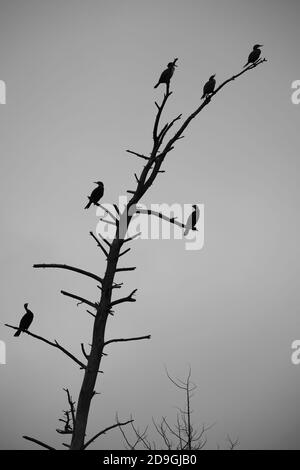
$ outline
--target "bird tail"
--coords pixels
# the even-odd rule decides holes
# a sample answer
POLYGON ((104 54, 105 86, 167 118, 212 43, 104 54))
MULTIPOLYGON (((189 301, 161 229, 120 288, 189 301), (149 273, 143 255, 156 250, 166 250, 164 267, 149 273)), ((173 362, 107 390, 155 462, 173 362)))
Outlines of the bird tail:
POLYGON ((90 199, 89 201, 85 207, 83 208, 86 209, 87 209, 91 206, 92 202, 90 199))
POLYGON ((16 337, 17 337, 21 334, 21 330, 17 330, 15 334, 13 335, 16 337))
POLYGON ((248 62, 242 67, 244 68, 248 66, 249 64, 249 62, 248 62))
POLYGON ((203 99, 207 96, 206 95, 204 92, 201 98, 202 99, 203 99))
POLYGON ((159 86, 160 82, 158 82, 154 87, 155 89, 159 86))

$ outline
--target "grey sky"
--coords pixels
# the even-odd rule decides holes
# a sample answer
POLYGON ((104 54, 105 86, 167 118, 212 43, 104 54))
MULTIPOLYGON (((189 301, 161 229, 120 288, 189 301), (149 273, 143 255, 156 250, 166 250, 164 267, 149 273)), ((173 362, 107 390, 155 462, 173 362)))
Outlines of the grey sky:
MULTIPOLYGON (((161 71, 174 56, 180 58, 172 83, 173 94, 165 118, 194 110, 200 102, 203 84, 213 72, 218 82, 241 70, 254 43, 261 43, 268 62, 229 85, 192 124, 163 166, 167 173, 160 175, 143 203, 205 203, 205 247, 199 252, 187 252, 182 241, 137 241, 124 263, 137 266, 136 272, 118 276, 125 283, 123 293, 138 287, 136 304, 122 305, 109 323, 107 337, 152 334, 151 341, 112 346, 102 365, 105 373, 96 389, 102 393, 93 401, 89 433, 113 423, 116 410, 123 419, 132 413, 141 426, 162 415, 174 415, 183 398, 165 378, 164 364, 174 376, 184 377, 190 363, 198 390, 194 399, 195 421, 216 424, 209 434, 209 446, 223 445, 227 433, 240 439, 241 448, 298 448, 300 370, 290 362, 292 340, 300 338, 299 305, 299 107, 291 103, 291 82, 299 78, 299 2, 270 0, 104 1, 0 0, 0 78, 7 83, 7 104, 0 107, 2 229, 1 236, 2 322, 18 323, 26 300, 36 315, 32 330, 67 345, 80 356, 80 342, 90 342, 92 322, 85 310, 58 293, 62 288, 96 299, 99 293, 93 282, 67 272, 33 271, 34 262, 64 262, 103 273, 104 259, 87 233, 96 227, 95 211, 83 211, 93 181, 102 180, 105 184, 105 202, 114 202, 135 184, 133 175, 143 163, 125 153, 127 148, 146 153, 151 148, 151 128, 155 111, 154 100, 162 98, 162 88, 153 89, 161 71)), ((54 445, 62 441, 54 430, 66 401, 62 388, 68 386, 76 400, 82 374, 65 356, 24 335, 17 340, 12 331, 0 326, 0 339, 7 342, 7 366, 0 366, 1 448, 37 448, 20 437, 28 433, 54 445)), ((94 447, 119 447, 121 438, 115 431, 94 447)))

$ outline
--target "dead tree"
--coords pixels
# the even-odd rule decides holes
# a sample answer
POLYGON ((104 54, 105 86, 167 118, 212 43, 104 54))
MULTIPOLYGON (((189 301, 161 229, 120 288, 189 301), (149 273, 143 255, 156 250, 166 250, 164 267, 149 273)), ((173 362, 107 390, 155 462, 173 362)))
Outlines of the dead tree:
MULTIPOLYGON (((105 209, 110 217, 109 223, 115 227, 115 234, 113 240, 109 241, 98 234, 90 233, 105 257, 106 265, 104 275, 100 276, 84 269, 64 264, 35 264, 33 268, 57 268, 71 271, 96 281, 101 293, 99 299, 91 301, 79 295, 62 290, 63 295, 89 307, 88 311, 94 318, 90 352, 87 353, 82 345, 83 358, 82 362, 55 340, 51 341, 26 331, 26 333, 54 347, 59 349, 83 369, 84 375, 78 400, 70 447, 72 451, 86 448, 86 431, 91 401, 95 393, 95 387, 100 368, 102 358, 108 346, 116 342, 149 339, 151 335, 146 335, 133 338, 118 338, 109 340, 105 340, 105 332, 108 319, 113 313, 113 308, 125 302, 134 302, 136 289, 124 297, 113 299, 113 293, 123 285, 115 282, 115 276, 119 273, 126 271, 132 271, 136 267, 120 267, 119 262, 122 257, 129 252, 128 244, 140 235, 136 234, 130 237, 126 235, 133 217, 136 213, 140 212, 137 205, 152 185, 160 173, 164 172, 162 166, 168 154, 174 149, 177 142, 184 137, 183 134, 191 122, 210 104, 226 85, 263 63, 266 59, 262 59, 227 79, 222 83, 198 105, 194 112, 187 116, 177 130, 172 135, 173 127, 183 118, 181 113, 169 122, 161 125, 162 114, 168 101, 172 94, 168 86, 160 104, 155 102, 157 110, 154 121, 152 135, 153 143, 151 152, 147 155, 127 149, 128 154, 135 156, 145 163, 139 175, 135 174, 136 188, 128 191, 131 197, 122 213, 114 203, 115 213, 105 209)), ((184 223, 163 215, 164 220, 184 228, 184 223)), ((155 212, 147 211, 148 215, 161 218, 162 214, 155 212)), ((41 446, 51 447, 39 442, 41 446)), ((8 324, 12 328, 17 328, 8 324)))
MULTIPOLYGON (((170 381, 180 390, 182 390, 185 396, 185 404, 184 408, 179 408, 173 424, 164 415, 158 423, 153 419, 152 421, 159 440, 149 438, 148 430, 148 426, 142 431, 131 421, 131 436, 120 426, 119 428, 124 439, 125 447, 129 450, 164 450, 183 451, 200 450, 204 449, 207 443, 207 433, 214 425, 202 425, 200 429, 194 425, 192 419, 193 411, 191 404, 194 393, 197 387, 191 380, 191 368, 189 371, 186 380, 176 379, 172 378, 166 370, 167 374, 170 381)), ((238 439, 233 440, 227 434, 228 449, 233 450, 240 444, 238 439)))

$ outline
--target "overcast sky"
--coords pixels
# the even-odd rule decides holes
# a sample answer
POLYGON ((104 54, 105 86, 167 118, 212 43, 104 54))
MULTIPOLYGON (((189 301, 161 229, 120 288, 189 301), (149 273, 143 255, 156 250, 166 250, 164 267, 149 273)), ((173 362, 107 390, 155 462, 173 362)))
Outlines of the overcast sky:
MULTIPOLYGON (((217 83, 240 71, 255 43, 263 44, 263 54, 269 61, 229 84, 191 125, 164 164, 165 174, 161 174, 143 201, 147 204, 205 204, 205 242, 202 251, 186 251, 183 240, 137 240, 122 265, 137 265, 137 271, 119 276, 125 294, 138 287, 136 304, 122 304, 108 323, 107 338, 152 334, 150 341, 110 346, 96 390, 102 393, 93 400, 88 435, 113 423, 116 411, 123 420, 132 414, 140 427, 163 415, 172 419, 184 398, 166 378, 164 365, 173 376, 185 377, 190 363, 197 388, 193 405, 195 423, 216 423, 208 435, 208 447, 225 446, 226 433, 241 440, 240 448, 300 448, 299 423, 300 366, 291 365, 291 341, 300 339, 299 300, 299 106, 291 104, 291 82, 300 78, 299 61, 299 1, 268 0, 126 0, 62 0, 0 0, 0 77, 7 85, 7 105, 0 105, 1 187, 1 261, 2 297, 0 339, 7 343, 7 365, 0 365, 0 448, 38 448, 21 437, 25 433, 55 446, 65 441, 54 431, 66 402, 62 387, 69 387, 76 401, 83 374, 66 356, 24 334, 17 338, 2 323, 18 324, 26 300, 36 316, 31 331, 59 341, 80 357, 80 342, 90 343, 92 319, 81 306, 58 293, 64 288, 97 301, 100 293, 93 281, 68 272, 32 270, 33 262, 57 262, 71 264, 103 274, 105 260, 88 234, 98 225, 95 210, 83 211, 94 181, 103 180, 105 187, 104 202, 115 202, 134 185, 134 173, 141 170, 143 162, 125 153, 127 148, 146 153, 151 149, 152 124, 155 113, 154 101, 162 98, 163 88, 152 89, 167 62, 178 56, 178 65, 172 81, 173 93, 164 119, 192 112, 199 104, 204 82, 215 72, 217 83)), ((118 448, 123 443, 118 431, 113 431, 92 448, 118 448)))

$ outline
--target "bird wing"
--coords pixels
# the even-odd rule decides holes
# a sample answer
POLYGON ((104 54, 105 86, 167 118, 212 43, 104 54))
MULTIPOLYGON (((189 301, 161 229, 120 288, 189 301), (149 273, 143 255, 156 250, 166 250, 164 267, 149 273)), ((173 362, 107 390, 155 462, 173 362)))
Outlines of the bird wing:
POLYGON ((33 313, 29 311, 22 317, 22 318, 20 322, 19 328, 22 330, 27 329, 29 327, 33 320, 33 313))
POLYGON ((100 187, 96 187, 92 192, 90 196, 90 200, 96 202, 103 196, 104 192, 104 191, 103 187, 99 186, 100 187))
POLYGON ((248 63, 252 63, 257 61, 261 53, 261 50, 260 49, 256 49, 252 51, 249 55, 248 59, 248 63))
POLYGON ((203 95, 205 95, 209 93, 212 93, 214 89, 215 83, 215 81, 209 80, 210 81, 206 82, 203 88, 203 95))
POLYGON ((200 213, 200 211, 197 205, 196 208, 193 212, 192 215, 192 227, 194 228, 196 225, 199 219, 200 213))
POLYGON ((203 95, 206 95, 208 92, 208 88, 209 82, 206 82, 203 88, 203 95))
POLYGON ((160 77, 159 82, 161 83, 165 83, 169 81, 171 77, 170 78, 170 73, 169 69, 167 69, 163 71, 160 77))

